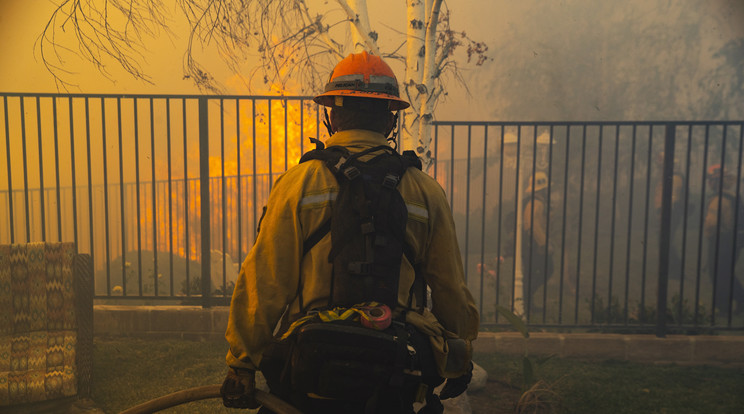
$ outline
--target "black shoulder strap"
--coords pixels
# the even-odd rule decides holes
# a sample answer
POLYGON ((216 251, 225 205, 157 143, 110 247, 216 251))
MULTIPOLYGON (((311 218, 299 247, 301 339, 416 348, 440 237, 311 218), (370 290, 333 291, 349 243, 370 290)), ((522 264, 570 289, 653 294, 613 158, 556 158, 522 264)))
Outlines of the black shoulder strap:
MULTIPOLYGON (((317 144, 317 148, 306 153, 300 158, 300 163, 306 162, 314 159, 323 161, 330 170, 336 174, 335 168, 342 157, 348 158, 350 155, 348 150, 345 147, 335 146, 324 148, 322 142, 312 139, 310 140, 317 144)), ((303 244, 303 255, 307 254, 331 229, 331 219, 329 218, 308 237, 303 244)))
MULTIPOLYGON (((345 147, 335 146, 325 148, 322 142, 311 137, 311 142, 315 143, 317 148, 306 153, 300 158, 300 163, 314 159, 323 160, 335 175, 338 171, 331 167, 337 167, 339 159, 343 156, 357 158, 362 155, 382 149, 386 150, 391 148, 387 146, 377 146, 355 154, 351 155, 345 147)), ((307 254, 331 229, 331 219, 329 218, 318 228, 310 235, 303 245, 303 255, 307 254)), ((405 164, 404 171, 409 167, 414 167, 422 171, 422 164, 420 159, 413 150, 407 150, 400 154, 405 164)), ((415 258, 412 253, 412 249, 406 243, 405 250, 407 258, 412 265, 415 265, 414 260, 415 258)))
POLYGON ((331 226, 331 219, 329 218, 307 238, 303 244, 303 256, 307 254, 323 237, 330 232, 331 226))
MULTIPOLYGON (((381 146, 369 148, 363 151, 352 154, 344 147, 336 146, 325 148, 316 139, 317 148, 306 153, 302 156, 300 163, 315 159, 322 160, 338 180, 340 175, 344 174, 343 168, 347 163, 367 154, 379 151, 385 151, 368 162, 373 162, 379 157, 394 155, 400 157, 401 163, 400 179, 409 166, 422 170, 422 163, 414 151, 405 151, 400 155, 388 146, 381 146)), ((412 308, 412 302, 415 297, 417 307, 423 309, 427 306, 426 284, 421 274, 420 264, 416 262, 415 255, 410 245, 404 242, 403 251, 405 257, 414 268, 415 272, 415 280, 409 292, 408 308, 412 308)), ((308 237, 303 244, 303 255, 307 254, 312 248, 331 231, 331 218, 329 218, 308 237)))
POLYGON ((407 150, 402 152, 402 156, 404 160, 408 163, 408 166, 411 166, 416 168, 420 170, 422 170, 422 163, 420 159, 413 150, 407 150))

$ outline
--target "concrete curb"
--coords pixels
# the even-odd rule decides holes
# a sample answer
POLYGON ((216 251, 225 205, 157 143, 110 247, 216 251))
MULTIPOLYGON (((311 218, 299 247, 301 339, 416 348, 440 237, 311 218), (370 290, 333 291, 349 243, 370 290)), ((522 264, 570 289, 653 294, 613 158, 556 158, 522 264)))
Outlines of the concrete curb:
POLYGON ((528 340, 517 333, 499 333, 481 332, 474 344, 474 352, 485 353, 497 352, 509 355, 520 355, 543 356, 554 355, 559 357, 593 361, 610 360, 618 360, 657 364, 702 365, 711 365, 737 367, 744 367, 744 336, 695 336, 671 335, 664 338, 658 338, 652 335, 592 334, 577 333, 573 334, 549 333, 533 333, 528 340))
MULTIPOLYGON (((474 344, 474 352, 479 353, 490 353, 497 352, 509 355, 523 355, 540 356, 555 355, 559 357, 594 361, 617 360, 657 364, 708 365, 744 367, 744 336, 695 336, 671 335, 665 338, 658 338, 652 335, 595 334, 591 333, 532 333, 528 339, 515 332, 492 333, 482 331, 474 344)), ((130 336, 146 338, 177 338, 191 340, 223 340, 229 311, 227 307, 204 308, 197 306, 127 306, 95 305, 94 310, 94 332, 96 336, 130 336)))

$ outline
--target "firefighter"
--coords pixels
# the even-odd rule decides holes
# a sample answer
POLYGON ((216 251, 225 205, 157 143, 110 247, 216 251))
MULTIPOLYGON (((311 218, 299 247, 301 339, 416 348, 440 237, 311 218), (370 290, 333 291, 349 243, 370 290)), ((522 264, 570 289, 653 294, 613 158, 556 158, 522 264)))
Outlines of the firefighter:
POLYGON ((535 294, 542 285, 546 283, 553 271, 552 248, 549 243, 547 231, 547 222, 549 211, 547 200, 548 177, 544 172, 538 171, 531 178, 525 191, 526 195, 523 205, 524 205, 522 220, 523 224, 522 245, 522 271, 525 276, 525 292, 529 292, 529 296, 526 300, 529 308, 535 299, 535 294))
MULTIPOLYGON (((226 337, 230 348, 226 358, 229 369, 222 388, 223 404, 228 407, 255 408, 255 370, 262 370, 273 393, 289 400, 303 412, 391 412, 412 413, 415 396, 400 388, 383 386, 375 395, 375 401, 340 402, 309 393, 298 396, 296 387, 289 396, 274 388, 268 378, 285 377, 295 364, 296 358, 280 369, 268 363, 278 351, 294 325, 320 311, 328 312, 333 270, 328 256, 334 241, 327 233, 305 253, 307 242, 333 215, 339 184, 330 169, 321 160, 309 160, 288 170, 276 182, 271 192, 256 241, 241 268, 231 302, 226 337)), ((453 218, 443 191, 436 181, 418 169, 408 168, 396 186, 408 210, 404 232, 405 241, 411 248, 413 259, 407 255, 400 260, 398 303, 391 309, 393 320, 402 318, 413 342, 406 345, 408 355, 417 355, 423 365, 411 371, 424 376, 433 372, 437 378, 428 389, 425 412, 441 412, 441 403, 430 396, 434 385, 447 381, 439 396, 443 399, 464 393, 472 376, 471 343, 477 336, 479 317, 471 294, 465 284, 459 247, 457 243, 453 218), (431 305, 416 311, 406 311, 416 275, 421 276, 431 291, 431 305), (459 353, 449 343, 465 344, 459 353), (466 363, 452 365, 459 358, 466 363), (423 341, 415 342, 419 334, 423 341), (457 371, 447 371, 457 365, 457 371)), ((379 57, 364 52, 350 55, 337 64, 323 93, 314 98, 315 102, 330 109, 330 116, 326 115, 330 137, 324 144, 329 147, 340 146, 353 153, 388 143, 396 125, 397 111, 407 108, 409 103, 400 98, 397 81, 391 68, 379 57)))
POLYGON ((706 212, 703 229, 708 248, 707 253, 706 267, 715 291, 714 295, 715 307, 724 316, 728 314, 731 306, 730 295, 736 305, 735 313, 740 313, 744 312, 744 288, 734 272, 734 266, 744 245, 744 206, 740 199, 738 207, 735 193, 735 182, 731 174, 722 174, 720 163, 709 167, 707 173, 708 186, 713 194, 709 199, 706 205, 706 212), (736 218, 738 230, 733 227, 736 218))

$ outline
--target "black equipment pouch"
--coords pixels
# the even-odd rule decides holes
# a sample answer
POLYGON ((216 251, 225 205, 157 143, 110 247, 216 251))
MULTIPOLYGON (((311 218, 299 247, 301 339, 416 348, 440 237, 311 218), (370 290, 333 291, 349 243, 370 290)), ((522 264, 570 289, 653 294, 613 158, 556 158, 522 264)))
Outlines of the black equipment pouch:
POLYGON ((296 334, 294 349, 291 354, 291 389, 316 396, 341 400, 360 401, 370 399, 380 388, 404 386, 404 369, 410 367, 409 351, 407 345, 408 336, 403 326, 391 327, 384 331, 380 331, 363 327, 358 324, 343 321, 324 323, 310 323, 299 328, 296 334))

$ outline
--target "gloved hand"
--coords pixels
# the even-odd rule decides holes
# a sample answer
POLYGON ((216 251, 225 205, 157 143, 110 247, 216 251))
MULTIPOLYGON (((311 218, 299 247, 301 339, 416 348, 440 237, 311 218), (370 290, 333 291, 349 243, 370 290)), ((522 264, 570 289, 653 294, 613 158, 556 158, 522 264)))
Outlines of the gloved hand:
POLYGON ((439 395, 440 400, 444 400, 458 396, 465 392, 468 386, 472 379, 473 365, 471 361, 468 371, 460 377, 447 379, 445 384, 439 395))
POLYGON ((248 369, 242 369, 230 368, 227 373, 226 377, 220 389, 220 393, 223 399, 223 403, 225 407, 238 408, 246 408, 255 409, 261 405, 255 399, 255 371, 248 369))

